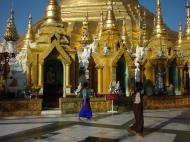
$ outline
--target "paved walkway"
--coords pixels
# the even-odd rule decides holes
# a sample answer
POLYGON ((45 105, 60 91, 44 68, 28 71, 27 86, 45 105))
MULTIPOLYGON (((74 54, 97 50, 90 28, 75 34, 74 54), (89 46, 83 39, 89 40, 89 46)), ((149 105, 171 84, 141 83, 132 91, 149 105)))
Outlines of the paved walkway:
POLYGON ((14 117, 0 118, 0 142, 190 142, 190 108, 182 108, 180 109, 158 110, 147 110, 144 112, 145 128, 144 136, 143 138, 136 136, 128 136, 127 128, 133 123, 133 112, 118 113, 114 114, 106 113, 100 113, 94 114, 94 120, 88 121, 87 120, 79 121, 78 120, 77 114, 59 115, 46 115, 38 117, 23 117, 25 118, 14 117))

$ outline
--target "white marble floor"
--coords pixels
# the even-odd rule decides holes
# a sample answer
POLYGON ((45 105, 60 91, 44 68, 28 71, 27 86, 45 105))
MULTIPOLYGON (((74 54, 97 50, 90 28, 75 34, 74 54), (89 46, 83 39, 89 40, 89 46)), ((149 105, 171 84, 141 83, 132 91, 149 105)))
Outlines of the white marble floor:
POLYGON ((58 142, 189 142, 190 138, 190 108, 183 108, 179 109, 159 110, 144 110, 144 119, 145 125, 144 137, 135 136, 128 136, 127 128, 133 123, 133 112, 127 112, 115 114, 114 115, 107 113, 100 113, 94 114, 94 120, 88 121, 86 120, 82 121, 78 121, 78 114, 58 115, 45 115, 38 117, 23 117, 25 118, 14 117, 0 118, 0 141, 7 142, 58 142))

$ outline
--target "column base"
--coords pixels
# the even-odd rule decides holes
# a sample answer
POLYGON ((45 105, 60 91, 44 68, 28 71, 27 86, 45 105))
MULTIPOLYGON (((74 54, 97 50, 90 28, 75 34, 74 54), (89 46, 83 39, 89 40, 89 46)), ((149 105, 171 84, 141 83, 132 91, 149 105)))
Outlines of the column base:
POLYGON ((69 94, 71 93, 71 86, 66 86, 66 92, 64 93, 69 94))

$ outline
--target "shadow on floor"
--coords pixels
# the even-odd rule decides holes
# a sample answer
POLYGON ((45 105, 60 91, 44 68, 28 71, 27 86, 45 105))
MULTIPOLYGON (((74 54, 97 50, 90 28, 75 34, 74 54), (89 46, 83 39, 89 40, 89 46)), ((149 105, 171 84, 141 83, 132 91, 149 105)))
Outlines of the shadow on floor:
POLYGON ((77 142, 119 142, 119 140, 117 139, 110 139, 106 138, 94 137, 90 137, 92 136, 88 137, 84 140, 80 141, 77 142))

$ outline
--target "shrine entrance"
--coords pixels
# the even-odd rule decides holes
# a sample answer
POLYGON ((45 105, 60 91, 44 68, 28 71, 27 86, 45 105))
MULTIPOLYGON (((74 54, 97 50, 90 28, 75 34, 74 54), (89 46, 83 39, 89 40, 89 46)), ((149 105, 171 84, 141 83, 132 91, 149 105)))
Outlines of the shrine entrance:
POLYGON ((51 58, 46 58, 44 62, 44 87, 43 104, 43 109, 52 108, 58 108, 59 106, 59 98, 63 96, 63 73, 63 65, 61 61, 57 59, 51 58))
POLYGON ((121 57, 117 63, 116 74, 116 82, 120 81, 118 82, 120 82, 120 86, 123 94, 127 95, 126 96, 130 95, 128 93, 128 67, 126 63, 125 58, 126 57, 122 56, 121 57))

